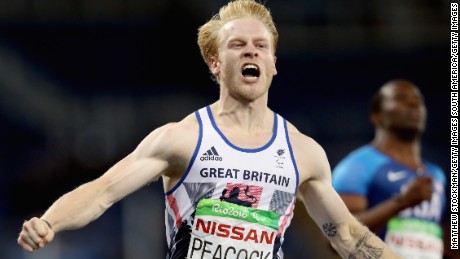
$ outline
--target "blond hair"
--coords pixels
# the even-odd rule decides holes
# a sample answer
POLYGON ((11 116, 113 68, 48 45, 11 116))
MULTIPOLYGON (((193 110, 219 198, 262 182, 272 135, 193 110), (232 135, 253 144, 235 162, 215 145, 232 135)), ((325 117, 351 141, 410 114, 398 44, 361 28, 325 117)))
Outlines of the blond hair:
POLYGON ((220 8, 219 13, 215 15, 207 22, 198 29, 198 43, 201 54, 206 64, 210 64, 211 57, 217 57, 218 51, 219 33, 221 28, 228 22, 236 19, 249 17, 257 19, 263 24, 264 24, 272 36, 273 55, 275 53, 278 41, 278 32, 270 12, 264 5, 253 0, 235 0, 230 2, 226 5, 220 8))

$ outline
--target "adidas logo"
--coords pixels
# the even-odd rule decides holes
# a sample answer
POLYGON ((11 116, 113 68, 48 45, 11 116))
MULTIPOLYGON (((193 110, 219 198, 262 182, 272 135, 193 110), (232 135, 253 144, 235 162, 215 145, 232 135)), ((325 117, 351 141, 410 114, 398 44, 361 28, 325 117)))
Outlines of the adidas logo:
POLYGON ((212 147, 204 153, 202 155, 200 158, 201 161, 209 161, 207 160, 213 161, 211 160, 218 161, 222 161, 222 157, 220 156, 219 155, 217 151, 214 146, 212 147))

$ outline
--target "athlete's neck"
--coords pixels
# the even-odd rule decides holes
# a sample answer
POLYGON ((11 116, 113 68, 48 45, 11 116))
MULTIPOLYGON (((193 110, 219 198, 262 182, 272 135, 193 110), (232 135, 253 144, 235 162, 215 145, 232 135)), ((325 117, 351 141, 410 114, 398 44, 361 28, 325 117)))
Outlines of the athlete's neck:
POLYGON ((272 132, 274 120, 273 111, 268 108, 265 104, 256 101, 251 103, 231 102, 225 102, 220 100, 211 105, 211 110, 217 125, 222 128, 237 127, 244 132, 251 134, 251 133, 272 132))
POLYGON ((386 154, 391 157, 395 160, 407 166, 416 170, 422 168, 421 147, 420 140, 418 139, 409 142, 400 140, 387 134, 376 134, 376 136, 371 143, 376 149, 386 154))

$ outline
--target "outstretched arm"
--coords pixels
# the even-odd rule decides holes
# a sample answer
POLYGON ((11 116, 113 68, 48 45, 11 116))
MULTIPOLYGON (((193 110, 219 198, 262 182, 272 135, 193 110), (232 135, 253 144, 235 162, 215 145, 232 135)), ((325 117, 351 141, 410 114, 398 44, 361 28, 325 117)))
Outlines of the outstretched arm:
POLYGON ((342 258, 400 258, 387 248, 382 240, 375 235, 353 217, 335 191, 327 181, 311 180, 302 184, 299 190, 308 212, 313 219, 331 243, 334 248, 342 258))
POLYGON ((315 142, 311 139, 304 136, 296 138, 294 149, 298 163, 300 178, 299 194, 303 201, 309 214, 330 241, 334 248, 342 258, 401 258, 389 249, 384 242, 359 222, 356 219, 349 211, 339 196, 333 188, 331 182, 331 173, 329 163, 323 149, 315 142))
POLYGON ((117 163, 100 177, 90 182, 84 184, 60 197, 52 205, 40 219, 36 217, 24 222, 22 230, 19 235, 18 244, 28 251, 32 252, 37 249, 42 247, 53 240, 55 233, 65 230, 80 228, 86 225, 97 218, 116 202, 131 193, 150 182, 159 178, 168 166, 168 160, 162 152, 165 148, 163 142, 165 142, 164 135, 171 125, 166 125, 154 131, 142 141, 138 147, 130 154, 117 163))

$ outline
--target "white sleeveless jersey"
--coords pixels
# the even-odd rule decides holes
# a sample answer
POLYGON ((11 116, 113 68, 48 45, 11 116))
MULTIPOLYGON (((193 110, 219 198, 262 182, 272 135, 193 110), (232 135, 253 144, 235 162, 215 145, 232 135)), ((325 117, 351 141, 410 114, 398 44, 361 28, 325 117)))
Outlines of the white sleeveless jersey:
POLYGON ((199 125, 199 136, 196 148, 187 170, 176 186, 166 193, 166 209, 165 213, 168 247, 168 258, 187 258, 187 252, 190 246, 191 234, 198 202, 203 199, 209 199, 233 203, 260 210, 276 212, 278 215, 276 237, 271 258, 283 258, 281 247, 284 238, 284 234, 291 221, 295 204, 295 195, 299 182, 298 172, 288 134, 286 120, 279 115, 275 113, 274 117, 273 136, 264 146, 253 149, 241 148, 231 143, 219 129, 215 123, 210 107, 208 106, 195 112, 199 125))

